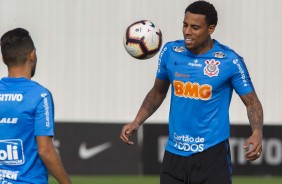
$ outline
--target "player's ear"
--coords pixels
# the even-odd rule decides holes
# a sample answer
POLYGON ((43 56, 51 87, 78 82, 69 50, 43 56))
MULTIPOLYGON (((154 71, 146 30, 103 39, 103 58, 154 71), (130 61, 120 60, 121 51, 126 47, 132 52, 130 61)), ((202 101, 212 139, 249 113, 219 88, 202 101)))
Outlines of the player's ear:
POLYGON ((30 59, 33 64, 34 64, 35 61, 36 63, 36 49, 33 49, 30 54, 30 59))
POLYGON ((216 26, 216 25, 210 25, 208 29, 208 32, 210 36, 214 31, 216 26))

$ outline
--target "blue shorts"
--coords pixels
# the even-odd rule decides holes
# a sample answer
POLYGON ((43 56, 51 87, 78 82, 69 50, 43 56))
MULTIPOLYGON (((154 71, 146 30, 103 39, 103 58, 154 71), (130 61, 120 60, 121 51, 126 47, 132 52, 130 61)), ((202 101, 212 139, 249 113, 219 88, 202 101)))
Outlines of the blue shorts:
POLYGON ((232 173, 231 162, 229 141, 226 140, 202 152, 193 155, 189 157, 182 156, 173 154, 165 150, 162 166, 160 178, 160 184, 232 184, 232 173))

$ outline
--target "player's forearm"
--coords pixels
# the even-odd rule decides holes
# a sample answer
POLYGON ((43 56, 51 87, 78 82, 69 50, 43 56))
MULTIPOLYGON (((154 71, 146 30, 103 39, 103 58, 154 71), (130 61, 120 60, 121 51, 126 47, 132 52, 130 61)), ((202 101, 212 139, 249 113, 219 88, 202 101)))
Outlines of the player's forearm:
POLYGON ((157 110, 162 103, 166 96, 166 93, 164 93, 154 94, 153 91, 150 91, 145 98, 135 119, 134 122, 138 123, 139 126, 148 118, 157 110))
POLYGON ((263 109, 261 104, 258 99, 252 105, 247 108, 247 112, 251 127, 253 131, 257 131, 262 134, 263 128, 263 109))
POLYGON ((261 134, 262 136, 263 124, 263 109, 261 104, 257 96, 255 91, 252 92, 242 96, 240 96, 247 109, 247 113, 250 124, 253 132, 257 132, 261 134))
POLYGON ((64 168, 60 158, 55 149, 51 149, 46 153, 40 154, 40 157, 47 168, 50 174, 61 184, 71 184, 70 178, 69 177, 64 168))

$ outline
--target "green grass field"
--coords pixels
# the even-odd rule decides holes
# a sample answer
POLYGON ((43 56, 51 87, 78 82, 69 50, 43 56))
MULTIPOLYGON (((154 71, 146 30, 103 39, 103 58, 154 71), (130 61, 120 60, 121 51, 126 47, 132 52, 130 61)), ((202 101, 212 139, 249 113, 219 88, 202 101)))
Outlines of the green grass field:
MULTIPOLYGON (((159 176, 113 176, 109 175, 111 176, 71 176, 71 177, 73 184, 158 184, 159 182, 159 176)), ((242 177, 236 176, 234 177, 233 178, 233 184, 282 184, 282 176, 280 177, 242 177)), ((57 182, 51 177, 50 176, 49 184, 57 184, 57 182)))

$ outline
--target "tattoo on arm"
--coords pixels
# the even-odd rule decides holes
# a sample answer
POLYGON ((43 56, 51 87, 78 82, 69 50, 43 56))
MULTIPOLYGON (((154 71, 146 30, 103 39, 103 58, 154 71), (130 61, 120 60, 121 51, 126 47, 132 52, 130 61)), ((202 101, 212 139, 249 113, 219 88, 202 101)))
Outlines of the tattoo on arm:
POLYGON ((150 115, 154 113, 158 108, 160 104, 159 102, 159 104, 155 104, 153 98, 149 93, 144 100, 142 104, 142 107, 146 109, 150 115))
POLYGON ((262 133, 263 125, 263 109, 261 104, 255 92, 252 92, 246 95, 241 96, 241 98, 246 106, 247 108, 248 119, 249 119, 252 129, 253 130, 257 129, 258 130, 262 133))
POLYGON ((157 78, 153 87, 149 92, 145 98, 140 108, 134 121, 140 125, 156 111, 162 103, 165 98, 170 85, 169 81, 163 81, 157 78))
POLYGON ((159 107, 165 98, 166 95, 165 94, 160 96, 156 96, 152 95, 149 92, 145 98, 142 104, 140 111, 139 111, 137 116, 140 115, 141 115, 142 118, 144 116, 140 114, 146 113, 145 118, 146 116, 146 119, 154 113, 159 107))

